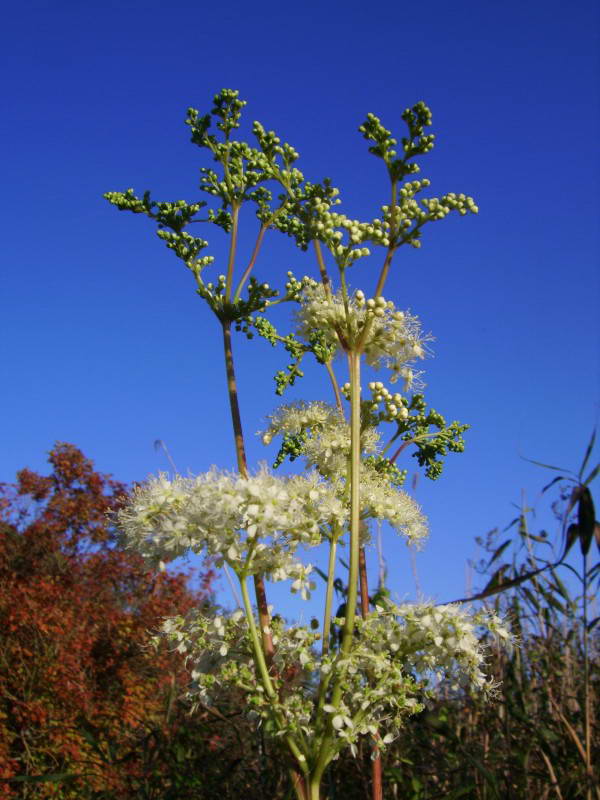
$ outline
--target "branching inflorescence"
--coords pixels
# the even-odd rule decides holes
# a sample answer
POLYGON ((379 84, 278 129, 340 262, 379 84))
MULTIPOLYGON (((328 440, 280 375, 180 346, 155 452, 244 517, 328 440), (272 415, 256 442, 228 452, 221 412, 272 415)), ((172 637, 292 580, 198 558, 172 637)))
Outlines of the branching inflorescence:
MULTIPOLYGON (((162 635, 188 658, 193 680, 189 693, 196 704, 218 699, 218 692, 236 687, 246 695, 249 712, 263 719, 273 738, 287 746, 293 788, 300 800, 318 800, 323 772, 345 746, 355 750, 360 736, 372 738, 375 788, 379 755, 397 735, 407 715, 418 712, 431 686, 441 679, 490 691, 494 681, 484 674, 484 652, 476 633, 482 625, 503 642, 511 638, 496 616, 465 611, 456 606, 406 605, 370 601, 364 565, 371 521, 387 522, 410 543, 421 544, 427 533, 427 522, 416 502, 401 488, 407 473, 396 462, 409 448, 429 478, 438 478, 447 452, 462 452, 465 424, 447 422, 414 390, 422 385, 415 365, 427 356, 430 337, 422 332, 418 318, 382 295, 395 253, 402 245, 421 246, 423 227, 452 213, 478 213, 473 199, 461 193, 421 198, 431 182, 413 177, 420 169, 416 159, 432 150, 431 112, 421 101, 401 115, 408 129, 400 144, 372 113, 358 129, 370 144, 369 151, 384 162, 390 183, 389 197, 379 216, 364 222, 341 214, 339 191, 327 180, 313 184, 297 169, 298 151, 257 122, 253 126, 254 145, 233 139, 245 104, 232 89, 216 94, 210 115, 189 108, 186 120, 194 144, 209 151, 215 166, 202 167, 199 188, 211 201, 155 202, 147 191, 140 199, 132 189, 104 195, 116 208, 144 214, 156 223, 158 236, 193 274, 198 292, 222 327, 227 382, 238 465, 235 474, 214 468, 202 476, 186 478, 160 476, 137 488, 119 516, 124 544, 156 562, 166 562, 189 551, 210 554, 217 565, 230 567, 239 580, 244 607, 217 618, 199 612, 165 621, 162 635), (231 327, 252 339, 255 333, 275 347, 281 343, 292 361, 275 376, 278 395, 303 376, 302 360, 309 355, 324 367, 334 400, 290 403, 271 414, 261 437, 265 445, 281 442, 273 467, 301 458, 306 468, 304 474, 282 478, 264 466, 254 473, 248 469, 237 393, 231 327), (306 599, 313 588, 313 566, 304 556, 320 544, 329 549, 326 585, 322 624, 288 625, 267 606, 265 580, 289 580, 291 589, 306 599), (292 238, 301 251, 314 250, 316 277, 287 275, 281 292, 252 275, 266 234, 277 230, 292 238), (188 232, 197 222, 219 227, 230 237, 227 262, 218 278, 204 279, 215 258, 204 254, 209 242, 188 232), (348 544, 349 562, 343 616, 335 615, 332 607, 338 543, 348 544), (369 291, 348 285, 360 259, 373 258, 377 249, 383 254, 376 283, 369 291), (257 236, 240 268, 239 214, 246 204, 255 206, 257 236), (281 335, 268 317, 270 307, 286 302, 294 305, 293 329, 281 335), (362 363, 372 370, 389 372, 388 383, 372 379, 362 393, 362 363), (248 577, 254 580, 256 612, 248 591, 248 577), (345 359, 347 381, 337 381, 345 359)), ((380 585, 376 598, 387 597, 380 585)))

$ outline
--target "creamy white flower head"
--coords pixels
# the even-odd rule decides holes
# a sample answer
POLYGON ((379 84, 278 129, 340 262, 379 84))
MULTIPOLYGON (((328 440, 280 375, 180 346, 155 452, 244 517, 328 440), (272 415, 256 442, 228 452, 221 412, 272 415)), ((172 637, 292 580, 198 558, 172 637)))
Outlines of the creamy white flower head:
POLYGON ((316 431, 321 430, 325 427, 338 425, 344 421, 343 415, 334 407, 324 402, 318 401, 308 403, 301 401, 296 403, 281 406, 272 414, 268 416, 270 425, 267 430, 262 433, 263 442, 268 445, 274 436, 281 434, 297 434, 303 430, 316 431))
POLYGON ((432 338, 422 335, 418 318, 407 312, 397 310, 393 302, 381 297, 366 300, 363 292, 359 291, 349 298, 347 310, 340 291, 328 297, 322 284, 316 281, 305 281, 301 297, 301 308, 297 313, 298 335, 308 341, 316 329, 322 331, 328 344, 339 347, 341 343, 340 337, 350 345, 358 341, 367 323, 370 327, 363 347, 367 363, 374 368, 386 367, 393 371, 392 382, 402 376, 405 380, 407 390, 417 377, 408 365, 426 356, 426 342, 432 338))
POLYGON ((259 572, 272 573, 279 579, 298 576, 298 562, 292 557, 299 544, 314 545, 321 541, 320 525, 329 522, 336 499, 333 489, 318 478, 315 473, 306 476, 276 477, 264 467, 256 474, 244 479, 238 474, 212 470, 195 478, 176 478, 170 482, 162 475, 135 489, 129 505, 119 513, 119 521, 124 533, 125 544, 149 558, 169 560, 190 550, 197 552, 204 551, 217 557, 217 563, 228 562, 235 570, 253 574, 259 572))
POLYGON ((383 750, 401 732, 407 716, 422 709, 418 699, 426 683, 434 690, 440 677, 488 693, 494 691, 494 683, 485 673, 486 646, 477 636, 478 628, 486 628, 505 644, 510 635, 498 617, 484 611, 473 613, 453 605, 437 607, 431 604, 397 606, 388 602, 365 617, 356 618, 357 634, 345 656, 333 650, 323 654, 319 645, 320 633, 304 626, 287 627, 282 618, 272 618, 271 627, 275 648, 272 679, 276 692, 275 699, 269 699, 256 679, 247 624, 240 609, 230 616, 209 616, 196 609, 186 616, 165 621, 163 631, 171 645, 185 656, 194 682, 188 694, 206 699, 215 688, 235 687, 245 693, 253 710, 264 719, 277 719, 277 735, 301 731, 310 736, 315 720, 314 680, 304 680, 303 674, 330 676, 334 671, 343 674, 341 695, 335 705, 329 700, 322 708, 330 717, 337 752, 355 745, 361 735, 379 735, 383 750))
MULTIPOLYGON (((459 684, 469 683, 474 688, 490 692, 495 689, 495 683, 484 674, 486 648, 477 635, 477 628, 485 628, 507 647, 511 646, 512 636, 497 615, 484 610, 472 612, 457 605, 407 604, 398 607, 391 605, 381 614, 380 623, 385 639, 384 648, 396 653, 406 666, 423 676, 443 676, 459 684)), ((375 627, 379 624, 373 619, 375 627)))
POLYGON ((396 531, 405 536, 413 544, 421 544, 428 534, 427 520, 417 503, 405 492, 393 486, 373 469, 367 465, 363 464, 361 470, 361 506, 363 519, 371 519, 387 520, 396 531))
MULTIPOLYGON (((268 445, 276 435, 297 435, 304 432, 308 435, 302 445, 302 455, 309 467, 316 467, 321 475, 328 478, 336 478, 347 473, 347 460, 350 453, 351 439, 350 426, 338 409, 323 402, 300 402, 281 407, 269 417, 270 423, 269 428, 262 433, 263 442, 268 445)), ((369 427, 361 433, 361 451, 370 454, 378 453, 380 436, 375 428, 369 427)))

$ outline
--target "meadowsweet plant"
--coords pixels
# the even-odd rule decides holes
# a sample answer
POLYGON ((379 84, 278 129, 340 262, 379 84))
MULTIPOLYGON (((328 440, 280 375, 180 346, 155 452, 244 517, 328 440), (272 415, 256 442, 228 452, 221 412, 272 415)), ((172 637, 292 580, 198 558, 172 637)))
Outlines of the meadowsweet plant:
POLYGON ((373 521, 386 522, 410 544, 421 545, 427 534, 427 521, 416 502, 401 488, 407 473, 396 462, 409 449, 430 478, 438 478, 448 451, 462 452, 465 427, 426 407, 418 364, 428 355, 430 336, 423 331, 418 318, 383 294, 395 254, 402 246, 420 247, 424 227, 451 214, 477 214, 475 200, 463 194, 424 196, 431 183, 418 175, 418 160, 434 147, 430 109, 421 101, 401 114, 406 130, 399 142, 373 113, 358 128, 386 172, 389 186, 379 214, 371 220, 353 219, 342 213, 340 192, 328 179, 311 183, 297 167, 298 151, 256 121, 252 126, 253 144, 235 138, 245 103, 233 89, 218 92, 209 115, 190 108, 186 120, 193 143, 207 151, 209 166, 201 168, 200 189, 208 200, 159 202, 131 190, 104 195, 118 209, 146 215, 157 224, 157 235, 193 274, 197 292, 220 324, 238 471, 231 473, 215 467, 199 477, 156 477, 136 489, 119 517, 124 543, 155 562, 166 562, 187 552, 206 553, 237 576, 243 606, 228 615, 212 617, 198 612, 164 621, 163 636, 188 658, 193 680, 189 692, 196 705, 208 702, 232 687, 244 693, 250 714, 255 715, 275 744, 287 750, 293 789, 300 800, 318 800, 326 767, 347 747, 356 754, 358 740, 367 736, 374 751, 373 798, 381 797, 380 755, 398 734, 407 716, 421 709, 426 691, 442 679, 490 692, 494 680, 487 675, 477 632, 482 625, 503 641, 510 637, 494 614, 470 613, 457 606, 395 605, 381 586, 373 603, 369 598, 365 557, 373 521), (270 414, 261 438, 266 447, 278 446, 272 469, 249 470, 239 407, 231 331, 284 348, 290 362, 274 376, 278 396, 303 376, 303 359, 312 358, 323 367, 326 391, 332 399, 286 404, 270 414), (292 238, 300 250, 309 253, 313 276, 282 275, 281 290, 259 280, 254 273, 265 236, 275 230, 292 238), (301 600, 310 596, 318 571, 327 579, 322 619, 307 626, 286 623, 268 604, 265 581, 286 581, 301 600), (219 271, 193 223, 219 227, 230 237, 227 261, 219 271), (337 547, 344 542, 350 555, 343 608, 333 611, 337 547), (253 209, 257 222, 256 240, 246 249, 238 239, 240 214, 253 209), (285 302, 292 308, 290 330, 279 332, 268 317, 270 308, 285 302), (302 462, 303 473, 284 478, 274 470, 286 460, 302 462), (311 550, 324 544, 329 552, 326 570, 311 562, 311 550), (364 366, 381 374, 363 386, 364 366))

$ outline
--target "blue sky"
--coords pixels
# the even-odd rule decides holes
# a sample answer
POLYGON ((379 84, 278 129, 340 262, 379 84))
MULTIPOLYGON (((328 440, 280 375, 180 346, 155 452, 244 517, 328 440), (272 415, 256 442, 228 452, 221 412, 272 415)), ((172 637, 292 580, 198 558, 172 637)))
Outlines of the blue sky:
MULTIPOLYGON (((101 469, 129 482, 169 466, 152 443, 162 438, 181 472, 234 464, 218 326, 194 292, 193 279, 156 238, 148 220, 117 212, 101 198, 105 190, 151 188, 158 199, 194 198, 204 153, 190 144, 184 117, 188 105, 208 111, 213 94, 223 87, 237 88, 246 101, 246 134, 254 118, 277 131, 301 152, 299 167, 317 181, 327 174, 341 190, 347 215, 370 219, 387 198, 386 176, 356 129, 368 111, 374 112, 392 130, 402 132, 401 110, 423 98, 432 109, 437 148, 421 162, 435 194, 456 190, 476 197, 479 216, 446 220, 426 228, 421 250, 400 250, 386 295, 417 314, 435 337, 435 358, 425 363, 428 402, 448 417, 471 423, 465 454, 449 457, 444 475, 436 484, 420 479, 415 493, 431 523, 430 544, 416 559, 421 590, 442 601, 465 593, 466 560, 477 556, 474 537, 510 520, 523 491, 531 503, 548 476, 521 456, 576 469, 599 413, 598 260, 598 10, 595 2, 431 2, 423 4, 337 2, 204 4, 183 2, 24 2, 4 11, 0 45, 3 105, 2 279, 3 409, 1 420, 0 480, 10 481, 21 466, 43 470, 47 453, 56 439, 77 444, 101 469)), ((271 378, 284 357, 264 343, 236 343, 242 408, 252 462, 271 456, 253 435, 276 404, 271 378)), ((276 286, 287 270, 314 273, 314 263, 273 233, 256 274, 276 286)), ((400 597, 414 596, 415 585, 406 548, 384 535, 392 586, 400 597)), ((328 388, 314 370, 290 397, 322 397, 328 388)), ((372 289, 376 270, 362 261, 354 285, 372 289)), ((220 273, 224 247, 219 237, 207 231, 220 273)))

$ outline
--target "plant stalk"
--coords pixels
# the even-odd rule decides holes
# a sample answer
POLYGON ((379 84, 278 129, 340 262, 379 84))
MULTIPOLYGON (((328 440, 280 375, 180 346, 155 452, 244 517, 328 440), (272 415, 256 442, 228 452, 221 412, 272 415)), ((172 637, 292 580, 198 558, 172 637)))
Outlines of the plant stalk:
MULTIPOLYGON (((380 751, 374 738, 371 745, 373 756, 371 760, 371 773, 372 779, 371 794, 372 800, 383 800, 382 777, 382 765, 380 751)), ((361 547, 359 553, 359 576, 360 580, 361 614, 364 620, 369 612, 369 598, 365 548, 361 547)))
MULTIPOLYGON (((248 478, 248 470, 240 411, 239 406, 232 348, 231 321, 222 321, 225 362, 232 423, 233 427, 238 468, 242 477, 248 478)), ((270 628, 270 618, 263 578, 258 575, 253 575, 254 583, 261 633, 262 644, 269 666, 272 661, 274 650, 270 628)))
MULTIPOLYGON (((351 445, 350 468, 350 560, 345 619, 340 650, 342 658, 348 655, 352 645, 355 624, 358 588, 360 537, 360 457, 361 453, 360 438, 360 404, 361 396, 360 373, 360 352, 350 351, 348 356, 351 390, 351 445)), ((311 774, 310 793, 310 800, 318 800, 320 783, 324 772, 330 762, 334 752, 333 746, 335 734, 330 718, 327 723, 327 731, 323 737, 316 764, 311 774)), ((342 697, 343 673, 335 675, 330 704, 338 709, 342 697)))

